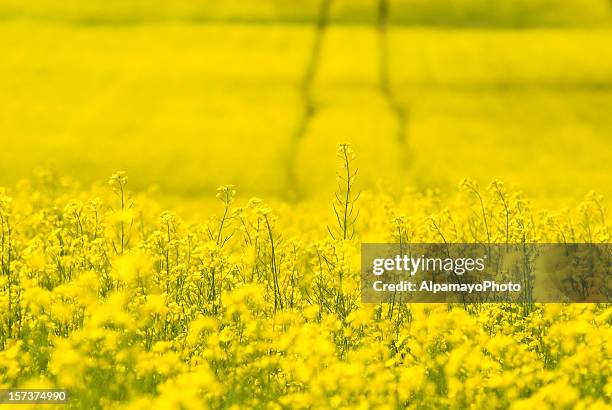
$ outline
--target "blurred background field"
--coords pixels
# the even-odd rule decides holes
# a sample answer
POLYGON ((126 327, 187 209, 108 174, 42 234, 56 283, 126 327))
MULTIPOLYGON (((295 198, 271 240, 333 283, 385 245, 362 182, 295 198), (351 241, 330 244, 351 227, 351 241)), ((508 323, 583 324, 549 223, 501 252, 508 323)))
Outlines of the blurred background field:
POLYGON ((37 168, 46 165, 87 185, 105 179, 116 169, 126 169, 136 189, 145 189, 154 184, 172 201, 211 196, 218 184, 234 183, 242 193, 280 199, 329 198, 334 187, 336 143, 351 141, 359 157, 361 188, 374 188, 383 183, 392 191, 408 187, 453 189, 464 176, 486 183, 495 177, 524 190, 531 198, 550 204, 576 203, 591 188, 609 197, 612 137, 612 3, 603 0, 439 1, 330 1, 328 25, 316 32, 322 1, 288 1, 67 1, 61 2, 0 0, 0 95, 0 185, 11 185, 37 168), (313 60, 313 45, 318 37, 321 41, 320 55, 313 60), (380 4, 388 5, 388 19, 379 20, 380 4))
MULTIPOLYGON (((203 22, 219 21, 267 23, 288 22, 308 23, 317 20, 322 0, 227 0, 223 1, 203 0, 177 0, 170 2, 162 0, 90 0, 86 2, 75 0, 57 2, 49 0, 2 0, 0 15, 3 19, 28 18, 52 21, 88 24, 104 23, 125 24, 160 21, 203 22)), ((494 26, 517 27, 542 26, 572 26, 609 24, 612 17, 609 2, 605 0, 473 0, 387 0, 386 2, 393 11, 389 19, 394 24, 470 26, 494 26)), ((333 13, 329 19, 335 23, 371 23, 376 21, 377 0, 332 0, 333 13)))

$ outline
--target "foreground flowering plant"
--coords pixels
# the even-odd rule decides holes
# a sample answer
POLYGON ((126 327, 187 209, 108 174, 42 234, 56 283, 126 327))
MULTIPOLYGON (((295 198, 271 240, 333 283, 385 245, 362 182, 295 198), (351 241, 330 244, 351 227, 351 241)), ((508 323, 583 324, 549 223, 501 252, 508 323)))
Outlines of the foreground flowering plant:
POLYGON ((360 303, 359 244, 364 238, 384 242, 478 242, 501 243, 544 242, 610 242, 603 199, 592 193, 575 209, 552 212, 535 210, 520 192, 510 192, 496 180, 484 191, 471 181, 464 181, 458 194, 445 197, 435 191, 408 194, 397 200, 384 193, 356 193, 354 155, 349 145, 339 146, 338 190, 331 212, 333 223, 324 229, 330 210, 317 215, 298 207, 276 211, 257 198, 237 206, 235 187, 222 185, 217 192, 220 216, 203 223, 187 223, 143 195, 130 194, 126 173, 112 175, 109 189, 78 190, 65 181, 46 177, 22 183, 14 190, 0 190, 1 263, 0 282, 0 388, 60 388, 70 390, 72 408, 347 408, 610 408, 611 400, 612 307, 594 304, 506 305, 497 304, 449 305, 364 304, 360 303))

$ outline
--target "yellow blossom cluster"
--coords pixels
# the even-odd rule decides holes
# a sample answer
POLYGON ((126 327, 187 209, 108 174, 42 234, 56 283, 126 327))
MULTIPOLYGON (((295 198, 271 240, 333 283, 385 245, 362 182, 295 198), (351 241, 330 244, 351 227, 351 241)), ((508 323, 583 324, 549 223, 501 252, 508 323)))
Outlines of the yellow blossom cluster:
POLYGON ((79 190, 64 180, 31 180, 0 192, 1 256, 0 287, 0 388, 60 388, 70 390, 69 408, 184 409, 217 408, 376 408, 381 409, 552 408, 602 409, 611 407, 612 308, 605 304, 548 305, 496 304, 451 305, 445 304, 365 304, 360 301, 359 243, 365 240, 384 242, 480 242, 501 243, 542 242, 610 242, 604 200, 592 192, 577 208, 552 211, 535 209, 522 193, 509 191, 497 180, 483 191, 472 181, 462 181, 460 192, 444 195, 437 191, 407 192, 400 196, 382 192, 356 193, 352 150, 345 144, 339 148, 338 192, 327 214, 316 215, 302 207, 271 207, 256 198, 241 204, 232 185, 218 188, 219 214, 207 221, 188 221, 166 211, 146 196, 129 193, 127 176, 120 172, 110 178, 110 187, 79 190))

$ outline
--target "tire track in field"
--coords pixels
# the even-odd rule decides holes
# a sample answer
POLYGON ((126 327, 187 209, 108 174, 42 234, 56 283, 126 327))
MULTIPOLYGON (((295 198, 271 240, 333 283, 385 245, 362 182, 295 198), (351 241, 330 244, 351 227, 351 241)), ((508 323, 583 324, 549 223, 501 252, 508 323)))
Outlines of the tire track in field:
MULTIPOLYGON (((322 50, 330 22, 330 12, 333 0, 321 0, 316 25, 315 36, 310 51, 310 55, 299 88, 299 92, 302 105, 302 112, 293 135, 289 143, 286 166, 287 194, 290 200, 298 200, 302 195, 296 174, 296 164, 301 144, 317 111, 317 106, 312 92, 313 84, 320 69, 322 50)), ((389 0, 377 0, 378 5, 376 26, 379 52, 378 71, 378 88, 396 121, 395 140, 402 154, 400 167, 404 169, 407 162, 407 148, 409 112, 398 100, 393 90, 390 77, 390 59, 388 30, 390 9, 389 0)))
POLYGON ((407 127, 409 119, 409 114, 408 110, 404 108, 398 100, 392 88, 390 77, 389 44, 388 32, 390 7, 389 0, 378 0, 378 7, 377 26, 379 49, 379 88, 397 122, 396 139, 403 151, 407 141, 407 127))
POLYGON ((317 108, 312 95, 312 86, 320 67, 321 53, 329 21, 330 11, 333 0, 322 0, 319 9, 316 25, 315 35, 310 52, 310 56, 306 66, 305 72, 299 87, 300 98, 302 103, 302 113, 290 142, 286 167, 287 182, 289 199, 297 199, 301 196, 295 172, 295 166, 299 145, 307 131, 310 123, 316 112, 317 108))

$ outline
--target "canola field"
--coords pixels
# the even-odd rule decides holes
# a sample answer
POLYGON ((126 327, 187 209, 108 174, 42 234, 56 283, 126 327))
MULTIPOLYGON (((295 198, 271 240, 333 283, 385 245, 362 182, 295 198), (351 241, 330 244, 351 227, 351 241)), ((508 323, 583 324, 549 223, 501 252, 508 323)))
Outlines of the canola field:
POLYGON ((370 408, 383 409, 606 409, 612 407, 612 308, 607 304, 367 304, 360 301, 360 244, 365 242, 436 243, 610 243, 609 208, 612 143, 612 36, 610 3, 603 1, 458 1, 450 9, 445 1, 331 1, 325 24, 320 20, 326 1, 164 2, 0 1, 0 388, 56 388, 70 391, 70 403, 46 407, 80 409, 370 408))
POLYGON ((391 28, 388 34, 389 63, 387 72, 395 103, 403 115, 398 116, 380 89, 379 40, 375 30, 366 26, 333 26, 327 30, 315 76, 308 90, 309 100, 306 104, 301 90, 314 36, 311 26, 227 25, 148 24, 132 26, 92 26, 45 24, 19 20, 0 24, 0 36, 5 39, 0 85, 5 97, 0 117, 2 183, 13 184, 39 167, 51 167, 61 175, 75 175, 87 186, 100 181, 116 169, 129 171, 141 191, 156 183, 164 193, 186 197, 205 197, 221 183, 234 183, 250 195, 324 200, 333 193, 334 151, 337 142, 350 141, 361 155, 361 182, 370 188, 384 182, 403 187, 452 189, 462 177, 471 177, 484 184, 497 177, 551 206, 570 206, 593 188, 609 196, 610 134, 612 130, 610 88, 612 81, 612 32, 601 29, 466 30, 391 28), (315 112, 304 121, 309 103, 315 112))

